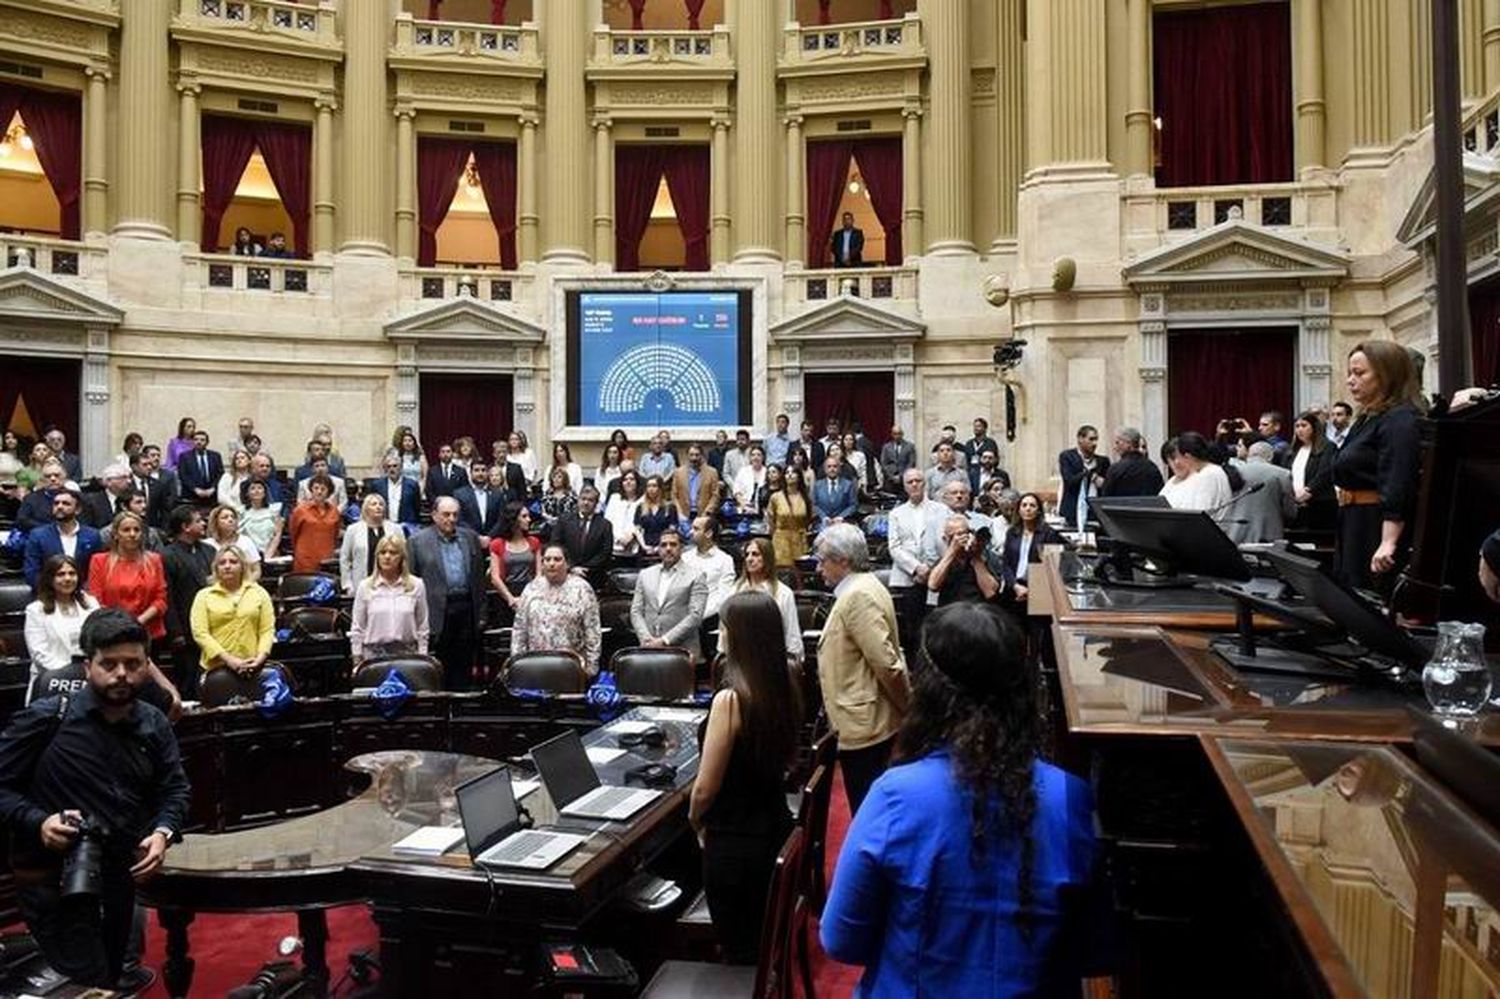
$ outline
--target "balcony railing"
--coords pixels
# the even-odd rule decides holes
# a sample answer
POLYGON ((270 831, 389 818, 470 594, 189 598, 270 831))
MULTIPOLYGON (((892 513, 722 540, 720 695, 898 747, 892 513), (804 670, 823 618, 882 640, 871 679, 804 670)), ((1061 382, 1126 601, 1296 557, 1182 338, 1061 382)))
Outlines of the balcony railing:
POLYGON ((86 281, 106 278, 107 252, 101 247, 87 245, 82 242, 21 234, 0 234, 0 258, 6 268, 25 266, 44 274, 61 278, 78 278, 86 281))
POLYGON ((1494 157, 1500 149, 1500 90, 1471 109, 1464 117, 1461 128, 1465 150, 1494 157))
POLYGON ((258 32, 270 32, 318 43, 333 43, 337 40, 335 7, 328 1, 317 5, 295 3, 288 0, 179 0, 178 21, 186 25, 215 28, 243 29, 258 32))
POLYGON ((1295 183, 1255 184, 1193 188, 1147 188, 1125 194, 1125 231, 1128 251, 1143 252, 1179 238, 1233 220, 1305 234, 1325 230, 1330 233, 1336 231, 1336 189, 1324 183, 1295 183))
POLYGON ((908 13, 899 19, 827 25, 805 26, 794 23, 788 25, 785 33, 783 59, 788 64, 806 64, 865 56, 916 57, 924 54, 920 17, 915 13, 908 13))
POLYGON ((530 62, 539 60, 538 30, 534 24, 500 26, 466 22, 432 21, 416 19, 404 12, 397 15, 394 53, 399 56, 412 57, 437 56, 471 58, 508 62, 530 62))
POLYGON ((592 63, 595 68, 608 66, 621 67, 669 63, 730 64, 730 32, 726 26, 718 25, 709 30, 632 31, 603 28, 596 30, 592 63))
POLYGON ((400 270, 400 297, 403 302, 424 301, 436 301, 467 297, 494 302, 510 302, 522 299, 529 295, 532 282, 531 274, 487 268, 445 267, 417 267, 400 270))
POLYGON ((192 254, 189 258, 190 269, 196 267, 198 288, 206 293, 215 291, 260 293, 289 297, 327 297, 331 294, 332 266, 305 260, 239 256, 220 254, 192 254))
POLYGON ((876 300, 895 300, 916 301, 918 289, 918 270, 913 267, 865 267, 861 268, 819 269, 786 272, 784 279, 787 304, 810 303, 834 299, 843 295, 876 300))

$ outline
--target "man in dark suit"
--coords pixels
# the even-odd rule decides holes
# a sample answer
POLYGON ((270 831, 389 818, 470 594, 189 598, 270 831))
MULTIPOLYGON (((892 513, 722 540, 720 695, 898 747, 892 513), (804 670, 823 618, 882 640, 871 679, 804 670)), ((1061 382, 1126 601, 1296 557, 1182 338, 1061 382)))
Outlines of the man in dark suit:
POLYGON ((168 601, 166 619, 168 646, 176 675, 175 680, 184 697, 193 698, 198 690, 201 671, 199 648, 193 639, 191 629, 191 608, 197 593, 211 574, 215 550, 205 543, 206 521, 202 511, 185 504, 173 509, 168 518, 168 533, 171 539, 162 553, 163 566, 166 577, 168 601))
POLYGON ((972 423, 973 437, 962 444, 962 449, 967 459, 966 464, 971 467, 977 463, 979 454, 986 450, 995 452, 998 458, 999 445, 993 438, 988 435, 988 424, 986 419, 982 417, 976 417, 972 423))
POLYGON ((277 479, 273 462, 268 454, 258 453, 251 457, 250 478, 242 488, 242 492, 249 482, 261 482, 266 486, 268 503, 283 503, 283 515, 289 516, 290 507, 288 500, 295 502, 295 493, 283 488, 282 483, 277 479))
POLYGON ((1142 435, 1133 427, 1121 427, 1114 432, 1112 447, 1116 457, 1107 470, 1099 493, 1100 497, 1131 497, 1150 496, 1159 494, 1164 484, 1162 473, 1150 457, 1142 452, 1142 435))
POLYGON ((467 482, 463 467, 453 462, 453 450, 450 444, 444 443, 439 448, 438 461, 429 466, 426 485, 427 496, 430 503, 435 503, 439 497, 452 495, 467 482))
POLYGON ((147 518, 151 527, 166 528, 170 511, 173 506, 169 489, 160 481, 152 477, 151 461, 143 449, 131 457, 129 484, 131 490, 145 496, 147 500, 147 518))
POLYGON ((880 453, 880 466, 883 491, 899 495, 903 489, 902 481, 906 470, 916 467, 916 454, 914 446, 904 438, 904 433, 900 425, 892 425, 890 432, 890 438, 882 447, 880 453))
POLYGON ((194 449, 179 458, 177 469, 181 485, 183 499, 196 505, 212 507, 217 501, 217 485, 224 471, 222 457, 218 452, 209 449, 209 434, 199 429, 194 435, 194 449))
POLYGON ((1005 488, 1011 488, 1011 479, 1007 472, 998 466, 998 451, 989 449, 981 449, 977 451, 978 460, 969 464, 968 473, 972 496, 977 497, 982 494, 992 480, 999 479, 1005 488))
POLYGON ((585 485, 580 492, 576 509, 558 519, 553 538, 563 545, 568 562, 574 571, 582 571, 591 577, 598 576, 609 567, 613 548, 613 526, 597 511, 599 496, 598 490, 592 485, 585 485))
POLYGON ((53 516, 53 500, 62 489, 66 480, 66 473, 62 464, 55 459, 49 459, 43 463, 37 485, 21 502, 16 517, 16 528, 22 531, 31 531, 51 523, 53 516))
POLYGON ((822 469, 825 455, 824 445, 814 436, 813 425, 811 421, 805 420, 800 425, 800 436, 790 447, 799 448, 807 455, 809 468, 815 470, 822 469))
POLYGON ((76 453, 71 453, 66 450, 66 437, 62 430, 52 426, 47 429, 44 435, 44 441, 53 453, 54 457, 62 463, 65 469, 68 479, 81 483, 84 478, 81 460, 76 453))
POLYGON ((364 493, 380 495, 385 503, 387 518, 405 524, 414 525, 418 523, 419 491, 415 483, 403 477, 401 459, 394 451, 390 451, 382 458, 383 477, 366 480, 364 493))
POLYGON ((1071 528, 1081 528, 1087 516, 1087 501, 1097 495, 1110 465, 1108 458, 1097 454, 1098 430, 1090 425, 1082 425, 1076 435, 1076 447, 1061 452, 1059 456, 1059 470, 1064 492, 1057 510, 1071 528))
POLYGON ((150 479, 164 490, 165 500, 168 510, 184 501, 181 490, 181 483, 175 471, 162 467, 162 452, 160 446, 155 444, 146 444, 140 453, 148 460, 148 472, 150 479))
POLYGON ((54 555, 71 554, 78 568, 80 590, 86 587, 90 557, 103 547, 98 531, 79 522, 80 495, 71 489, 59 489, 52 500, 52 523, 33 529, 28 533, 23 557, 23 575, 34 591, 42 567, 46 560, 54 555))
MULTIPOLYGON (((84 494, 82 520, 90 526, 100 529, 110 525, 116 514, 126 509, 127 498, 133 491, 130 472, 125 465, 111 463, 100 472, 99 477, 104 486, 103 490, 84 494)), ((141 493, 148 499, 148 520, 149 516, 149 493, 141 493)))
POLYGON ((414 535, 408 545, 410 571, 424 581, 429 612, 430 650, 443 664, 446 690, 467 690, 481 645, 480 637, 483 630, 487 579, 485 547, 477 533, 459 524, 459 501, 453 497, 440 497, 433 505, 433 524, 414 535))
POLYGON ((840 476, 840 462, 834 457, 827 457, 824 462, 824 474, 816 481, 813 493, 813 503, 815 515, 822 524, 839 523, 853 514, 856 508, 856 496, 854 483, 840 476))
POLYGON ((469 471, 470 484, 455 490, 453 497, 459 504, 461 521, 464 526, 483 538, 486 543, 498 534, 501 515, 507 497, 491 488, 488 475, 489 467, 483 459, 476 456, 471 462, 469 471))
POLYGON ((864 233, 855 226, 853 214, 845 211, 842 216, 842 227, 833 234, 831 241, 831 250, 834 267, 851 267, 862 266, 863 262, 864 233))

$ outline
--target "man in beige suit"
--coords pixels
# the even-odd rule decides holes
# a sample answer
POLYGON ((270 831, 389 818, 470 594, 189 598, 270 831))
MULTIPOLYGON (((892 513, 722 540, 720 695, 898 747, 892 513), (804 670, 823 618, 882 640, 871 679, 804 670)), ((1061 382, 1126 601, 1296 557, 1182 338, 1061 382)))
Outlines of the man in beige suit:
POLYGON ((851 814, 855 814, 873 782, 887 767, 895 738, 909 705, 910 685, 900 643, 893 599, 882 583, 869 570, 869 554, 864 534, 851 524, 832 524, 821 533, 816 545, 819 573, 837 597, 823 629, 818 648, 818 670, 825 710, 839 741, 838 755, 851 814))
POLYGON ((673 646, 687 648, 696 663, 701 657, 699 630, 703 617, 708 587, 700 571, 680 563, 684 542, 676 528, 667 528, 662 533, 659 545, 661 562, 642 571, 638 576, 632 599, 630 614, 631 624, 640 645, 647 647, 673 646))
POLYGON ((717 512, 720 483, 719 475, 705 460, 702 445, 694 444, 687 450, 687 465, 679 468, 672 474, 671 485, 672 498, 679 517, 690 521, 701 514, 717 512))

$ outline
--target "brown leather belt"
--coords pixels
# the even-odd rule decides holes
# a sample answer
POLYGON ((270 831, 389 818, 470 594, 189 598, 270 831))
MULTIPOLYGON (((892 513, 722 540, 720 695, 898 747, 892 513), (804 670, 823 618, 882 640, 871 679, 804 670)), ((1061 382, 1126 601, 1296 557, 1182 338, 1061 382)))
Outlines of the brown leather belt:
POLYGON ((1336 488, 1337 501, 1339 506, 1362 506, 1379 505, 1381 501, 1381 496, 1378 490, 1348 490, 1341 488, 1336 488))

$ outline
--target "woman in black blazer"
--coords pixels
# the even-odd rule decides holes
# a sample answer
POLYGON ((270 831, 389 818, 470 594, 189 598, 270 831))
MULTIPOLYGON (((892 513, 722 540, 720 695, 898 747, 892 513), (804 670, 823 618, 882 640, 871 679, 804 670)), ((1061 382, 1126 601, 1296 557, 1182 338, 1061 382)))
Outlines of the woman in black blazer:
POLYGON ((1001 593, 1003 601, 1028 636, 1028 653, 1035 656, 1050 646, 1050 630, 1046 619, 1027 616, 1029 588, 1031 584, 1031 567, 1040 564, 1043 548, 1048 545, 1067 545, 1066 539, 1046 522, 1041 498, 1031 491, 1021 495, 1016 504, 1015 523, 1006 531, 1002 556, 1004 574, 1001 593))
POLYGON ((1332 531, 1336 517, 1337 506, 1332 473, 1337 447, 1326 438, 1322 422, 1317 413, 1305 412, 1294 423, 1292 444, 1283 452, 1281 463, 1293 472, 1294 496, 1300 509, 1294 526, 1303 530, 1332 531))

